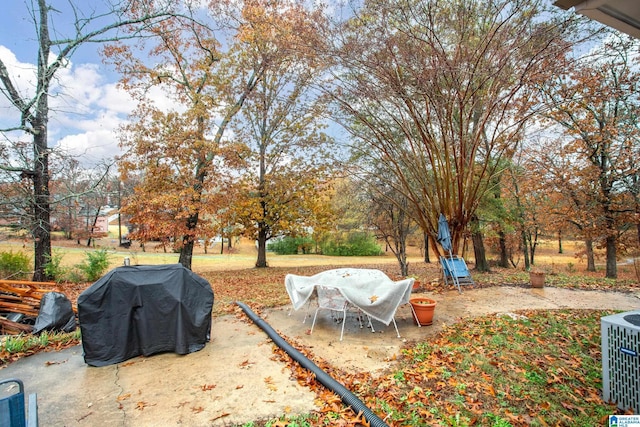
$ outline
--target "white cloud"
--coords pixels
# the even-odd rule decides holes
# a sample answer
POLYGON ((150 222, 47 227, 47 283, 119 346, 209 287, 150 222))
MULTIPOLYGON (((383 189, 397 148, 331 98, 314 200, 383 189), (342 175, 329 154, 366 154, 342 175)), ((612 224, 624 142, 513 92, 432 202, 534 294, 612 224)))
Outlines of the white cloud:
POLYGON ((120 154, 120 150, 117 144, 116 136, 113 131, 106 129, 97 129, 82 133, 65 136, 58 143, 58 149, 65 155, 80 158, 86 166, 96 165, 104 160, 113 159, 115 156, 120 154))
MULTIPOLYGON (((121 152, 117 144, 117 128, 126 121, 129 113, 135 108, 136 103, 126 92, 118 88, 116 83, 107 81, 106 74, 98 64, 76 64, 69 62, 66 67, 58 70, 51 86, 49 104, 50 108, 49 121, 49 145, 63 150, 65 154, 79 156, 80 161, 89 165, 99 163, 102 159, 112 158, 121 152)), ((0 44, 0 56, 20 93, 27 99, 33 97, 36 67, 32 64, 20 63, 12 52, 0 44)), ((0 97, 0 128, 8 128, 18 126, 20 118, 17 109, 11 105, 7 97, 0 97)))
MULTIPOLYGON (((35 67, 33 64, 21 63, 12 51, 1 45, 0 46, 0 57, 7 69, 10 76, 12 76, 13 82, 18 92, 23 96, 30 97, 34 90, 36 80, 35 75, 35 67)), ((12 127, 19 124, 20 116, 18 111, 11 103, 7 97, 2 95, 0 98, 0 128, 12 127)))
POLYGON ((136 107, 136 101, 133 100, 127 92, 117 87, 117 83, 110 83, 103 86, 103 95, 98 104, 104 108, 107 108, 111 111, 123 114, 129 114, 136 107))

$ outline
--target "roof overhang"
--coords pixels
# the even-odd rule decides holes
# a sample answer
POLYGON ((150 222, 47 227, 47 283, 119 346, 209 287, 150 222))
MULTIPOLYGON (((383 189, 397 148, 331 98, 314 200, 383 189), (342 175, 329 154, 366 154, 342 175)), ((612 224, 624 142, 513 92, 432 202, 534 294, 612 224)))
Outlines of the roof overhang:
POLYGON ((554 5, 563 9, 567 10, 573 7, 576 13, 581 14, 601 23, 637 38, 640 38, 640 1, 634 0, 555 0, 554 5))

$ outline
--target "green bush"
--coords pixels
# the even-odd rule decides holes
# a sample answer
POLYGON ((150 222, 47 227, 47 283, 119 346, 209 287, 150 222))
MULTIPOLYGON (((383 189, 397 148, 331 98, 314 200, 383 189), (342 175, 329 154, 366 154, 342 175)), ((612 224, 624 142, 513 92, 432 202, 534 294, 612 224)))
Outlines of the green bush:
POLYGON ((300 248, 304 254, 311 253, 315 243, 311 237, 291 237, 287 236, 275 242, 270 243, 267 245, 267 249, 279 255, 290 255, 297 254, 300 248))
POLYGON ((5 279, 28 280, 31 272, 31 261, 28 255, 21 252, 16 252, 11 251, 7 252, 0 252, 0 278, 5 279))
POLYGON ((374 236, 368 233, 362 232, 353 232, 342 238, 332 238, 324 242, 321 246, 323 255, 338 256, 374 256, 381 255, 382 251, 374 236))
POLYGON ((87 260, 76 267, 85 274, 88 281, 92 282, 97 280, 106 272, 109 266, 109 255, 106 249, 102 249, 87 253, 87 260))
POLYGON ((54 251, 51 256, 47 256, 47 261, 44 267, 44 271, 46 276, 54 279, 59 282, 64 281, 67 274, 67 270, 62 267, 61 263, 63 255, 58 251, 54 251))

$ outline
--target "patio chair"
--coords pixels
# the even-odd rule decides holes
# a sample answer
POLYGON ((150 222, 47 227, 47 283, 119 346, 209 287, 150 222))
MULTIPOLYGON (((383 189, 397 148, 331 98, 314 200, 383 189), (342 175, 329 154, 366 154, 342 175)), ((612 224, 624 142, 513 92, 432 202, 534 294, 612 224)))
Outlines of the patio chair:
POLYGON ((0 426, 21 427, 38 427, 37 396, 34 392, 28 396, 28 408, 25 410, 25 403, 24 386, 22 381, 17 379, 8 379, 0 381, 0 426))
POLYGON ((440 261, 443 277, 445 284, 454 284, 460 293, 461 291, 461 285, 473 285, 475 284, 472 278, 466 263, 463 258, 455 255, 450 256, 441 256, 440 261))
MULTIPOLYGON (((422 327, 418 320, 417 315, 413 307, 410 303, 411 293, 413 285, 415 279, 411 278, 407 285, 407 289, 403 296, 402 300, 401 300, 396 308, 396 312, 401 307, 408 304, 410 308, 412 315, 414 318, 418 327, 422 327)), ((392 321, 398 338, 401 338, 395 319, 395 313, 392 321)), ((371 318, 368 316, 370 325, 372 332, 375 332, 373 326, 371 322, 371 318)))
MULTIPOLYGON (((306 318, 310 317, 310 313, 312 301, 316 299, 312 296, 306 301, 305 306, 306 304, 306 310, 302 323, 306 323, 306 318)), ((288 312, 288 316, 291 316, 294 310, 293 301, 292 299, 292 304, 288 312)), ((314 294, 315 296, 315 292, 314 290, 314 294)))
MULTIPOLYGON (((314 328, 319 310, 323 309, 332 311, 332 318, 334 312, 342 312, 342 324, 340 337, 340 341, 342 341, 344 332, 344 328, 348 310, 350 305, 339 290, 333 287, 320 285, 316 287, 316 289, 318 306, 315 312, 310 333, 313 333, 314 328)), ((360 328, 363 328, 362 320, 360 316, 357 317, 360 323, 360 328)), ((339 318, 335 318, 336 322, 340 320, 339 318)))

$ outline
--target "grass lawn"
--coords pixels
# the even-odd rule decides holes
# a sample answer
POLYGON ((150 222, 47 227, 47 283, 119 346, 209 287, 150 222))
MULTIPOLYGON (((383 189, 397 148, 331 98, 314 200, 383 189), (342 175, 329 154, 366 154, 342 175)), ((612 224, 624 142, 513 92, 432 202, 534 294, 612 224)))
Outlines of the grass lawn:
MULTIPOLYGON (((607 415, 616 413, 616 409, 601 400, 600 317, 612 313, 607 311, 575 310, 520 311, 518 318, 486 316, 453 325, 427 341, 407 343, 402 355, 385 375, 373 378, 366 372, 355 374, 344 372, 327 361, 317 360, 311 350, 291 342, 355 393, 381 418, 393 426, 592 426, 605 425, 607 415)), ((392 255, 363 259, 322 257, 305 255, 287 257, 267 256, 272 268, 264 269, 251 268, 255 258, 252 246, 244 247, 232 254, 198 254, 193 270, 208 279, 215 292, 214 316, 238 312, 233 302, 240 299, 256 310, 289 304, 283 284, 286 273, 310 275, 334 266, 356 266, 381 269, 392 277, 398 277, 397 266, 392 255)), ((569 252, 560 256, 551 247, 540 251, 539 260, 548 269, 547 286, 640 292, 640 288, 633 264, 621 266, 618 280, 604 280, 602 271, 592 274, 585 273, 580 261, 569 252)), ((274 349, 275 355, 299 373, 299 380, 316 391, 324 406, 319 412, 291 419, 284 416, 279 420, 257 420, 244 426, 286 426, 359 425, 360 420, 333 395, 308 376, 295 368, 295 363, 279 349, 274 349)), ((522 285, 528 282, 528 273, 514 269, 495 269, 490 273, 472 273, 478 286, 522 285)), ((441 292, 438 265, 422 263, 419 254, 412 254, 410 272, 431 292, 441 292)), ((44 348, 59 347, 78 342, 76 336, 72 340, 50 337, 28 349, 11 344, 17 351, 10 352, 5 343, 0 354, 2 364, 44 348)), ((146 261, 177 262, 177 255, 158 251, 148 254, 129 252, 129 258, 146 261)), ((65 285, 70 295, 75 295, 88 285, 65 285)), ((113 250, 119 266, 127 252, 113 250)), ((82 252, 85 248, 63 248, 69 253, 82 252)))
POLYGON ((384 378, 374 381, 365 393, 372 406, 387 414, 394 425, 428 426, 466 426, 471 425, 494 426, 546 426, 550 425, 585 426, 606 425, 606 417, 617 411, 600 399, 601 387, 600 341, 599 318, 610 313, 598 311, 545 311, 522 311, 519 318, 489 316, 475 319, 471 322, 455 325, 430 342, 417 343, 407 348, 396 370, 384 378))

